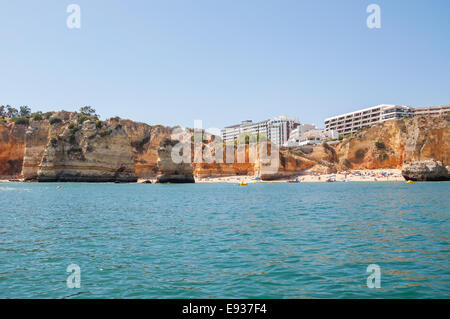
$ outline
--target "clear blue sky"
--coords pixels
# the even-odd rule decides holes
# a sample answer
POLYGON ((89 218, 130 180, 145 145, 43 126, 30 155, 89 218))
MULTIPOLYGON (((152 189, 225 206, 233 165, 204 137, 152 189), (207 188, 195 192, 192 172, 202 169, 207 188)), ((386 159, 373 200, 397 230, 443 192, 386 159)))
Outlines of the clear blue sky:
POLYGON ((115 115, 152 124, 179 125, 192 127, 195 119, 202 119, 205 127, 223 127, 246 119, 261 120, 282 114, 300 118, 301 122, 323 125, 323 118, 383 103, 417 106, 450 104, 450 1, 364 0, 329 1, 321 0, 156 0, 72 0, 10 1, 2 0, 0 6, 0 104, 25 105, 44 111, 64 109, 73 110, 85 105, 91 105, 105 118, 115 115), (381 6, 382 29, 368 29, 366 25, 366 7, 373 2, 381 6), (81 30, 71 30, 66 27, 66 7, 72 3, 81 5, 81 30))

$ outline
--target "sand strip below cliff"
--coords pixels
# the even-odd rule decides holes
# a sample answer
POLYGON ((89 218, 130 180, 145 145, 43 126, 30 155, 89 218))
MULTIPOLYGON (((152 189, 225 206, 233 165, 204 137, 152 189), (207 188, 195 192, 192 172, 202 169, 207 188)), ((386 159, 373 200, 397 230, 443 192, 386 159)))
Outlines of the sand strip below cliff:
MULTIPOLYGON (((401 173, 401 169, 378 169, 374 170, 355 170, 349 171, 346 175, 345 173, 333 174, 307 174, 298 176, 297 180, 301 182, 327 182, 328 180, 332 180, 338 182, 350 181, 355 182, 383 182, 390 181, 388 182, 405 181, 401 173)), ((296 178, 287 178, 271 181, 266 181, 256 180, 254 176, 225 176, 227 177, 204 178, 195 178, 196 183, 239 183, 243 181, 250 183, 275 183, 286 182, 290 180, 294 180, 296 178)))

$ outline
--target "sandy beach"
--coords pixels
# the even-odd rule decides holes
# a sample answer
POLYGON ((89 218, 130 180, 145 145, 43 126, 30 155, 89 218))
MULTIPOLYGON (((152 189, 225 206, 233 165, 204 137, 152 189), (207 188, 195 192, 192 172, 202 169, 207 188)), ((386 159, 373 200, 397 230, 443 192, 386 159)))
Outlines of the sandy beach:
MULTIPOLYGON (((283 183, 296 180, 300 182, 383 182, 390 181, 388 182, 405 181, 400 169, 377 169, 375 170, 351 170, 344 172, 339 172, 336 174, 323 174, 311 172, 295 177, 285 178, 269 181, 262 181, 256 176, 249 176, 245 175, 237 176, 232 176, 195 178, 195 183, 238 183, 242 182, 253 183, 283 183)), ((139 179, 136 183, 156 183, 156 179, 139 179)), ((22 180, 0 180, 0 183, 19 182, 22 180)))
POLYGON ((328 174, 310 173, 303 175, 299 175, 295 178, 287 178, 271 181, 260 181, 257 176, 231 176, 221 177, 199 178, 195 179, 196 183, 238 183, 242 182, 255 183, 274 183, 285 182, 293 180, 296 180, 300 182, 372 182, 384 182, 388 181, 392 182, 401 181, 405 181, 400 169, 378 169, 374 170, 352 170, 344 172, 339 172, 336 174, 328 174))

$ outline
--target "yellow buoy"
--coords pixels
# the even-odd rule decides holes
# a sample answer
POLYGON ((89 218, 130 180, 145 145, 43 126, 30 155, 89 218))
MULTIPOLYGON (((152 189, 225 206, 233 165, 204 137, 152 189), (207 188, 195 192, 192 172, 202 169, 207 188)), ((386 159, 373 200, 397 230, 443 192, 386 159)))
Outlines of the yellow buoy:
POLYGON ((240 182, 240 186, 246 186, 249 184, 245 182, 240 182))
POLYGON ((410 180, 409 180, 405 183, 410 184, 414 183, 414 181, 410 180))

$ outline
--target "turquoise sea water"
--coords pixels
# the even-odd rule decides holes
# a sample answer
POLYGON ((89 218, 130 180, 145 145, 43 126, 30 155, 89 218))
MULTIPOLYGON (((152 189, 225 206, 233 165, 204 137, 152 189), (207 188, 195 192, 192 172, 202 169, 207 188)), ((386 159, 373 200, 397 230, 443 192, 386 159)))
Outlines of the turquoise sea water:
POLYGON ((64 189, 57 189, 55 184, 0 184, 0 298, 450 298, 450 211, 450 183, 351 183, 251 184, 245 188, 234 184, 160 185, 120 184, 64 184, 64 189), (66 284, 67 266, 73 263, 81 267, 81 289, 69 289, 66 284), (381 267, 381 289, 369 289, 366 284, 367 277, 366 268, 371 263, 381 267))

